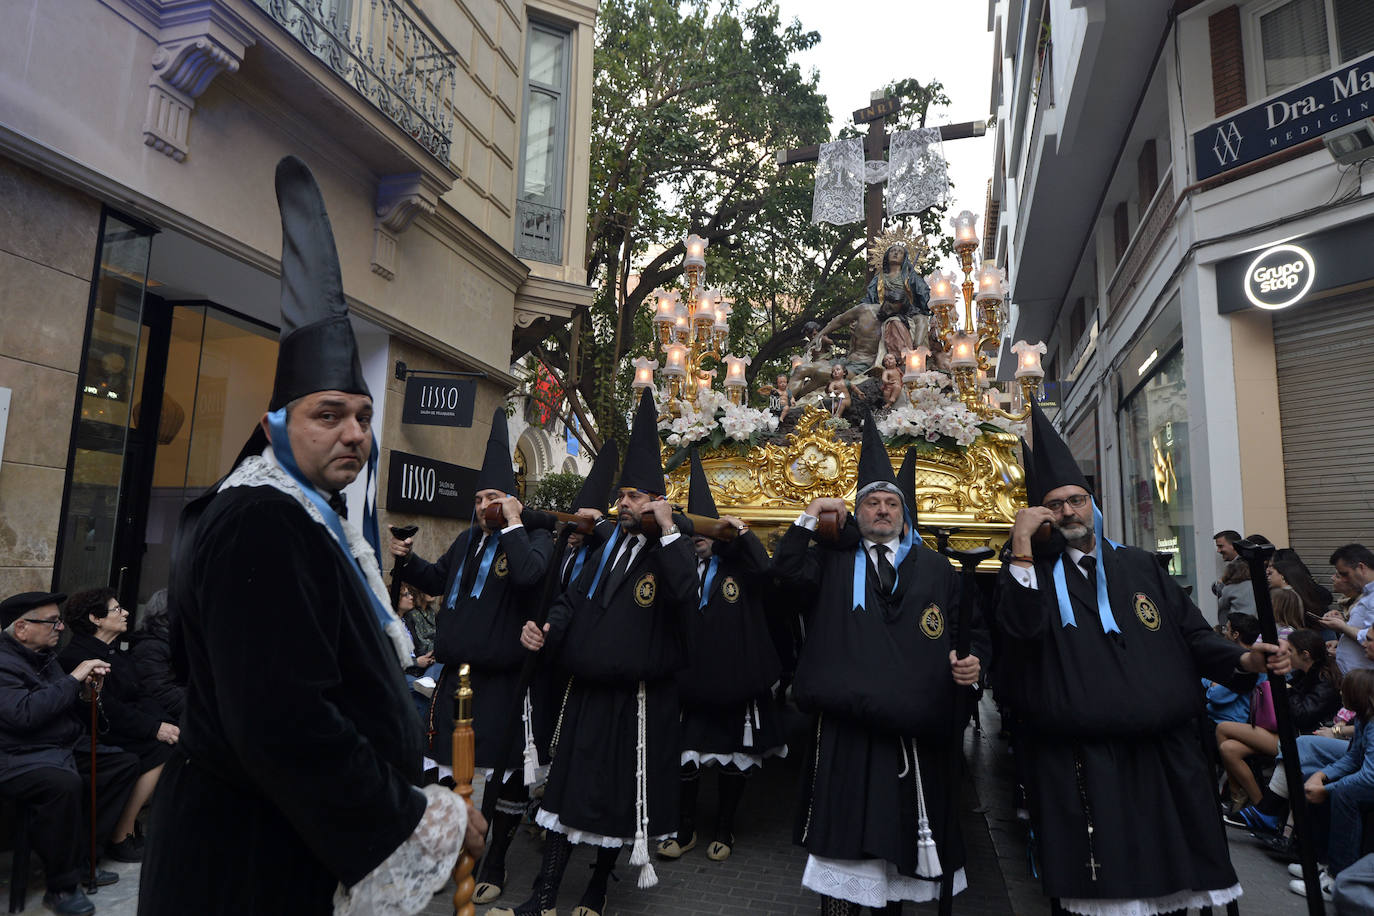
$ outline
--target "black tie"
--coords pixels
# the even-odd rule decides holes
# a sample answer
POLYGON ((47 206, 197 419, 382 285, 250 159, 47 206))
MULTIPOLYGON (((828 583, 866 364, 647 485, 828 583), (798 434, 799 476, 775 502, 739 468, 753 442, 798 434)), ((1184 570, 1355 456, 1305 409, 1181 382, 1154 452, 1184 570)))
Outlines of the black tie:
POLYGON ((1079 561, 1079 566, 1080 570, 1089 582, 1095 583, 1096 579, 1096 560, 1095 556, 1084 554, 1079 561))
POLYGON ((626 543, 613 565, 604 589, 602 603, 603 607, 608 605, 612 597, 624 580, 637 539, 632 537, 626 543))
POLYGON ((457 599, 464 599, 470 595, 480 561, 485 536, 474 529, 474 547, 466 559, 457 599))
POLYGON ((565 590, 568 586, 572 571, 575 565, 577 549, 570 549, 566 556, 564 563, 561 584, 565 590))
POLYGON ((347 505, 341 491, 334 491, 328 500, 328 504, 336 513, 340 519, 347 520, 347 505))
POLYGON ((885 545, 879 544, 874 546, 875 563, 880 589, 883 594, 890 594, 895 581, 895 570, 886 556, 890 549, 885 545))

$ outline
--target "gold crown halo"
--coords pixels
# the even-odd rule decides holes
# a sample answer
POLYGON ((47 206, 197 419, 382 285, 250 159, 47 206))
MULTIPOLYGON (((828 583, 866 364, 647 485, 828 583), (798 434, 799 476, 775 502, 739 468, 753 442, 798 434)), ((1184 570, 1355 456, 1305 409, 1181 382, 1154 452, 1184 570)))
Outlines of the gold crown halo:
POLYGON ((876 271, 881 271, 883 255, 890 248, 894 246, 903 247, 908 253, 909 258, 914 265, 920 261, 928 251, 929 247, 924 238, 918 231, 903 225, 895 225, 876 237, 868 252, 869 265, 876 271))

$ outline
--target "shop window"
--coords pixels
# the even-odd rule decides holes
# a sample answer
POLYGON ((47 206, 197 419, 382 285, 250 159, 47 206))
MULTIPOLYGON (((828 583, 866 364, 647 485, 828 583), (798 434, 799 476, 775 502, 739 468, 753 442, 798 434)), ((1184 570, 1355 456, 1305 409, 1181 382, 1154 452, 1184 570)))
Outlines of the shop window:
POLYGON ((571 32, 532 21, 528 30, 521 147, 515 242, 517 256, 552 263, 561 263, 564 192, 571 48, 571 32))
POLYGON ((130 429, 136 422, 133 407, 141 398, 140 360, 146 360, 148 331, 142 322, 152 232, 107 211, 102 220, 98 267, 93 279, 88 332, 78 385, 76 418, 61 525, 55 582, 57 590, 70 592, 116 584, 121 577, 112 567, 124 467, 123 458, 130 429))
POLYGON ((1178 348, 1153 364, 1154 372, 1123 402, 1119 426, 1122 443, 1124 513, 1128 530, 1127 543, 1149 551, 1171 555, 1168 571, 1185 586, 1196 585, 1196 564, 1190 462, 1187 394, 1182 347, 1178 348))
POLYGON ((1258 50, 1259 70, 1255 77, 1257 96, 1266 97, 1304 82, 1340 64, 1350 61, 1374 51, 1374 4, 1366 0, 1285 0, 1258 7, 1251 18, 1251 41, 1258 50))

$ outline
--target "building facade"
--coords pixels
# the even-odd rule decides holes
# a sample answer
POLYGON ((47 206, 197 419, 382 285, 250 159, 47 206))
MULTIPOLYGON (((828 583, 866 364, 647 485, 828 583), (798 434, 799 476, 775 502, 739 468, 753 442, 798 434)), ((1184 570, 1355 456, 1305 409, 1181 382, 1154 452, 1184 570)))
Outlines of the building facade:
POLYGON ((278 329, 280 231, 272 177, 278 158, 294 153, 313 168, 329 208, 381 442, 378 500, 384 524, 418 523, 420 551, 437 555, 467 521, 472 503, 461 487, 481 460, 491 415, 517 382, 509 370, 514 340, 591 302, 584 269, 595 0, 19 0, 0 7, 0 288, 5 291, 0 337, 0 391, 11 399, 0 462, 0 592, 115 585, 127 607, 165 585, 171 536, 181 507, 224 474, 265 408, 271 390, 278 329), (450 386, 473 420, 414 418, 406 394, 426 380, 450 386))
MULTIPOLYGON (((1293 546, 1323 582, 1334 547, 1371 538, 1369 489, 1374 463, 1358 404, 1372 371, 1358 353, 1374 330, 1374 268, 1363 254, 1374 239, 1374 170, 1358 161, 1374 107, 1374 5, 1343 0, 995 0, 989 12, 998 47, 993 92, 998 130, 988 221, 997 223, 989 245, 1012 281, 1008 339, 1046 340, 1047 382, 1057 422, 1101 492, 1110 537, 1173 555, 1169 569, 1207 611, 1216 606, 1209 587, 1220 571, 1211 535, 1224 528, 1265 535, 1279 546, 1293 546)), ((1015 360, 1004 350, 1002 371, 1008 375, 1015 360)))

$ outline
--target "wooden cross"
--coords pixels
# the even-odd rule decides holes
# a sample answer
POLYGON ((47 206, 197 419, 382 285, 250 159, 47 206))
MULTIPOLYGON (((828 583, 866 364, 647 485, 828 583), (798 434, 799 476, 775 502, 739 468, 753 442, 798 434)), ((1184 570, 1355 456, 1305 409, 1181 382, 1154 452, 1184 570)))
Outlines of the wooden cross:
MULTIPOLYGON (((897 97, 884 97, 873 100, 869 106, 853 113, 854 124, 869 124, 865 144, 865 158, 870 161, 883 159, 892 137, 886 130, 886 119, 900 111, 901 103, 897 97)), ((867 233, 867 243, 870 248, 882 229, 883 211, 883 189, 881 184, 871 184, 865 188, 865 218, 867 233)), ((973 121, 939 127, 942 140, 961 139, 985 135, 986 121, 973 121)), ((795 149, 778 151, 776 159, 779 166, 819 160, 819 144, 795 149)))

